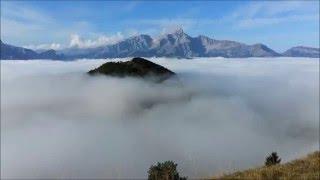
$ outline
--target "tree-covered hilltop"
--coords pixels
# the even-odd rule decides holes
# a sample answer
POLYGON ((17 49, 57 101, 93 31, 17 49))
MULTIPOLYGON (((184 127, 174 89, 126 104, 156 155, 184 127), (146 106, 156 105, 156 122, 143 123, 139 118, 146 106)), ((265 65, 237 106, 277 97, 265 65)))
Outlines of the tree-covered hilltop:
POLYGON ((128 76, 135 77, 149 78, 153 80, 160 81, 160 82, 165 80, 175 75, 175 73, 168 69, 162 66, 152 62, 143 58, 137 57, 138 58, 134 58, 130 61, 122 62, 108 62, 95 69, 89 71, 88 74, 93 75, 107 75, 111 76, 124 77, 128 76))

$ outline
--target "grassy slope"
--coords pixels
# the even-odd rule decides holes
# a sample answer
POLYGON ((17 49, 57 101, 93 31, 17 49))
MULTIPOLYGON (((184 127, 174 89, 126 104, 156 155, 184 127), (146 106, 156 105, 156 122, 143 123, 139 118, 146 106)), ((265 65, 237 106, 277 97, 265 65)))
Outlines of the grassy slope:
POLYGON ((298 159, 284 164, 276 165, 268 167, 263 167, 241 171, 219 177, 213 179, 307 179, 320 179, 320 150, 311 154, 304 158, 298 159))

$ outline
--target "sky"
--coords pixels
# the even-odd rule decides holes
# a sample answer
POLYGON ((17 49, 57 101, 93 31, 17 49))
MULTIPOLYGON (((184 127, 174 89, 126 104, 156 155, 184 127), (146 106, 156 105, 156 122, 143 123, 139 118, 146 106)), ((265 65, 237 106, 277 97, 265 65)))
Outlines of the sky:
POLYGON ((280 2, 270 1, 187 1, 158 1, 154 2, 148 1, 43 1, 1 1, 1 40, 6 43, 36 49, 50 48, 57 49, 75 46, 82 47, 93 47, 115 43, 125 38, 139 34, 148 34, 155 37, 181 27, 188 34, 192 36, 205 35, 215 39, 240 41, 248 44, 263 43, 280 52, 294 46, 301 45, 315 47, 319 47, 319 1, 284 1, 280 2))

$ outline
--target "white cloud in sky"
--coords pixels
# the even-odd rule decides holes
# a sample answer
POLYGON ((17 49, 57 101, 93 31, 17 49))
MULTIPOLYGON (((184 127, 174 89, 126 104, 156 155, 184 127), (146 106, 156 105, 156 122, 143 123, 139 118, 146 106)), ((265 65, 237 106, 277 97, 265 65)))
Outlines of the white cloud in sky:
POLYGON ((63 46, 61 44, 57 43, 53 43, 49 44, 45 44, 33 45, 27 45, 22 47, 35 50, 44 50, 48 49, 59 50, 63 49, 63 46))
MULTIPOLYGON (((5 18, 1 16, 1 39, 15 39, 22 38, 21 35, 24 34, 28 34, 43 30, 42 27, 36 24, 33 24, 31 23, 27 25, 25 24, 11 19, 5 18)), ((28 38, 25 35, 24 40, 28 38)))
POLYGON ((102 35, 100 36, 95 39, 85 39, 81 38, 78 34, 72 34, 70 38, 70 40, 69 47, 84 48, 92 48, 116 43, 120 41, 124 38, 123 34, 120 32, 119 32, 114 35, 110 36, 102 35))
POLYGON ((281 23, 296 22, 312 21, 316 21, 318 20, 318 16, 316 15, 299 15, 301 16, 294 15, 290 15, 292 16, 273 18, 248 18, 239 20, 236 27, 243 28, 262 27, 270 25, 281 24, 281 23))
POLYGON ((30 37, 34 38, 34 36, 30 36, 36 34, 40 35, 40 32, 47 32, 49 27, 54 23, 54 19, 46 15, 45 13, 34 10, 32 8, 28 8, 23 6, 19 6, 19 4, 1 3, 2 7, 1 8, 1 38, 4 39, 8 38, 9 39, 19 39, 24 40, 30 37), (23 38, 21 37, 23 34, 23 38))
POLYGON ((223 19, 230 22, 237 28, 255 28, 273 25, 284 23, 299 22, 304 22, 309 21, 318 22, 319 18, 319 2, 309 1, 292 1, 270 2, 265 1, 261 2, 250 2, 249 4, 240 7, 233 12, 228 16, 224 17, 223 19))
POLYGON ((51 22, 55 21, 53 17, 51 17, 44 12, 38 9, 36 10, 25 5, 20 3, 17 4, 13 3, 9 2, 11 3, 1 3, 2 6, 4 6, 0 9, 2 10, 1 17, 5 19, 12 19, 19 22, 25 22, 32 23, 30 24, 36 23, 41 24, 39 23, 46 24, 51 23, 51 22))
POLYGON ((120 32, 119 32, 114 35, 108 36, 104 35, 100 35, 99 34, 97 38, 87 39, 82 37, 78 34, 72 34, 70 35, 70 39, 68 44, 62 44, 58 43, 44 44, 35 45, 31 44, 23 46, 23 47, 35 50, 47 49, 60 50, 66 48, 77 48, 81 49, 86 48, 92 48, 99 47, 116 43, 124 39, 124 35, 120 32))
MULTIPOLYGON (((139 19, 138 23, 149 27, 153 27, 155 32, 166 33, 172 31, 172 29, 182 28, 186 30, 193 30, 201 28, 217 27, 224 26, 230 26, 235 28, 244 29, 250 29, 263 27, 275 25, 283 23, 302 22, 317 22, 319 19, 319 2, 290 1, 274 2, 269 2, 263 1, 261 2, 249 2, 248 4, 242 5, 235 9, 228 15, 221 18, 210 18, 212 19, 200 18, 181 17, 163 18, 139 19)), ((125 23, 132 24, 137 23, 136 21, 128 21, 125 23)))
POLYGON ((55 18, 47 13, 35 8, 30 7, 22 2, 7 2, 5 3, 1 2, 1 39, 4 41, 8 40, 12 41, 18 45, 34 47, 36 50, 38 45, 40 47, 52 47, 59 48, 56 46, 51 46, 51 44, 58 44, 55 42, 49 42, 53 40, 55 41, 64 42, 68 39, 69 35, 75 33, 83 35, 84 34, 88 34, 88 32, 94 32, 92 24, 86 21, 81 20, 77 21, 70 22, 67 26, 63 25, 61 20, 55 18), (34 44, 30 45, 29 41, 46 42, 44 43, 34 44))

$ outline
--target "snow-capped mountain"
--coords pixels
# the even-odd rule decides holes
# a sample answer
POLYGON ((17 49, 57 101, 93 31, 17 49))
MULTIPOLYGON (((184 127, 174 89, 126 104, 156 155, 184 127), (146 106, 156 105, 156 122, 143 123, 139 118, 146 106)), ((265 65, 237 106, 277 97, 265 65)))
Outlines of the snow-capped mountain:
MULTIPOLYGON (((200 57, 215 57, 219 56, 224 57, 271 57, 280 55, 265 45, 261 44, 249 45, 233 41, 219 40, 215 40, 205 36, 192 37, 185 33, 181 28, 176 31, 154 39, 148 35, 140 35, 126 39, 115 44, 102 47, 79 50, 78 56, 73 54, 75 58, 85 57, 88 58, 103 58, 126 57, 140 56, 149 57, 153 56, 160 57, 179 57, 183 58, 200 57), (84 54, 83 52, 88 52, 84 54)), ((67 56, 75 50, 69 51, 64 50, 60 52, 67 56)))
POLYGON ((234 41, 213 39, 202 35, 196 37, 192 37, 185 33, 181 28, 173 32, 163 35, 157 38, 153 38, 148 35, 140 35, 128 38, 114 44, 102 46, 94 48, 79 48, 75 47, 63 49, 58 51, 51 50, 39 53, 29 49, 17 47, 5 44, 1 42, 1 59, 37 59, 41 58, 50 59, 65 59, 88 58, 106 58, 129 57, 141 56, 144 57, 177 57, 181 58, 204 57, 225 57, 229 58, 236 57, 276 57, 281 56, 304 57, 319 57, 319 48, 309 48, 300 46, 292 48, 282 54, 280 54, 263 44, 257 44, 249 45, 234 41))

